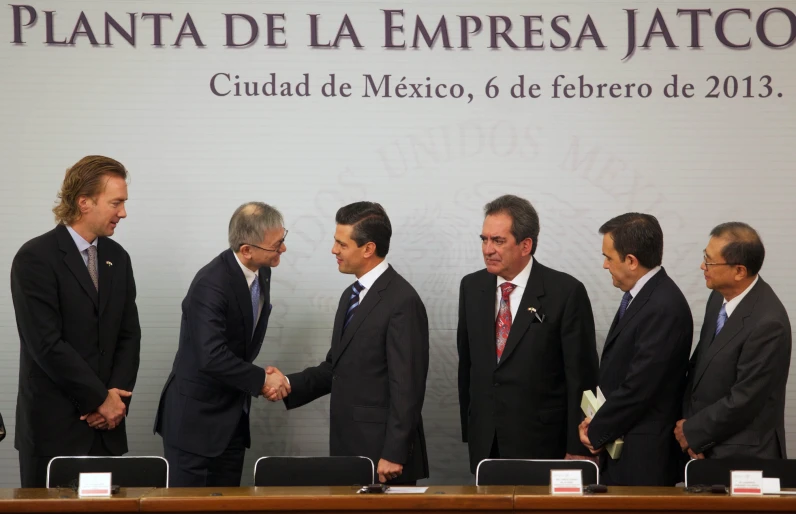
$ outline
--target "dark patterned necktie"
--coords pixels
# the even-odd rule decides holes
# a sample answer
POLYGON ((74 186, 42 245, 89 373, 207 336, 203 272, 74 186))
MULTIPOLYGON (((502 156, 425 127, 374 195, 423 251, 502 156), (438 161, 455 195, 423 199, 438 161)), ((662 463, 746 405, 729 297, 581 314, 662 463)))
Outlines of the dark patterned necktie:
POLYGON ((344 322, 343 331, 344 331, 351 321, 359 304, 360 300, 359 294, 365 289, 357 280, 351 287, 351 294, 349 300, 344 322))
POLYGON ((619 309, 619 320, 623 317, 629 304, 632 299, 630 292, 625 292, 622 298, 619 309))
POLYGON ((98 276, 97 253, 97 247, 91 244, 88 248, 88 258, 87 267, 92 281, 96 289, 98 290, 98 276))

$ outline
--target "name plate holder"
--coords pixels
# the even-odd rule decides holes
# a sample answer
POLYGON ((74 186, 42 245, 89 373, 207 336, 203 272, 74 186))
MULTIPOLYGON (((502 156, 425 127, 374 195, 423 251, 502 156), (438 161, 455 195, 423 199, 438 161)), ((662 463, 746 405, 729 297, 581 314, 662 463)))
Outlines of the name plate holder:
POLYGON ((78 496, 82 498, 85 497, 110 497, 112 494, 111 473, 79 473, 79 479, 78 496))
POLYGON ((550 495, 582 495, 583 491, 582 470, 578 469, 566 469, 562 470, 550 470, 550 495))

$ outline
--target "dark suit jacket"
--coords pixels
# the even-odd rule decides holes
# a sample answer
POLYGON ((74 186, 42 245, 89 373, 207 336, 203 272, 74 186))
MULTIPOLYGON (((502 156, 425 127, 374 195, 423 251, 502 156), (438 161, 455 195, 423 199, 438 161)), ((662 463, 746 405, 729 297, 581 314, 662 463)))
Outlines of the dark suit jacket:
POLYGON ((430 476, 421 413, 423 405, 429 361, 429 343, 428 320, 423 302, 412 286, 390 266, 375 282, 362 301, 345 331, 341 334, 351 291, 349 287, 342 293, 334 323, 331 347, 324 362, 319 365, 288 376, 293 392, 284 400, 288 409, 299 407, 331 392, 330 425, 330 456, 368 456, 376 466, 381 458, 403 465, 403 475, 389 483, 411 482, 430 476))
MULTIPOLYGON (((259 273, 260 288, 264 301, 258 324, 254 327, 250 290, 239 264, 231 250, 225 250, 197 273, 182 304, 182 315, 179 344, 173 367, 162 392, 153 430, 163 436, 164 443, 190 453, 207 457, 218 457, 228 446, 243 415, 244 403, 249 409, 252 397, 260 395, 265 381, 265 370, 251 363, 259 353, 265 334, 270 313, 270 268, 260 268, 259 273)), ((250 447, 250 435, 246 424, 246 447, 250 447)))
MULTIPOLYGON (((20 341, 19 385, 16 416, 15 447, 22 452, 35 456, 86 455, 95 440, 95 431, 78 417, 95 411, 105 401, 110 387, 133 391, 139 366, 140 328, 135 300, 136 288, 129 256, 119 243, 101 236, 98 242, 98 291, 93 285, 86 265, 66 227, 59 225, 54 229, 28 242, 16 253, 11 270, 11 289, 20 341)), ((106 448, 115 456, 128 451, 124 420, 115 430, 100 432, 106 448)))
POLYGON ((620 437, 624 437, 624 445, 620 459, 612 460, 604 451, 601 457, 602 470, 601 482, 610 485, 657 486, 674 486, 680 476, 681 451, 673 435, 674 426, 681 417, 681 399, 685 387, 687 368, 693 334, 693 322, 689 306, 683 294, 663 268, 640 289, 620 321, 617 313, 604 346, 600 367, 599 385, 607 400, 592 420, 588 434, 593 447, 600 448, 620 437))
POLYGON ((463 441, 469 443, 471 471, 475 472, 478 462, 488 457, 496 433, 501 458, 561 459, 566 453, 588 455, 588 451, 579 441, 578 426, 582 418, 580 404, 583 391, 596 387, 598 365, 592 309, 585 287, 573 277, 546 267, 535 260, 499 365, 496 358, 495 313, 497 277, 484 270, 465 276, 461 282, 457 339, 459 359, 458 384, 463 441), (532 307, 545 317, 542 323, 528 310, 532 307))
POLYGON ((786 458, 786 444, 784 424, 785 399, 791 352, 791 328, 786 310, 769 285, 760 278, 757 283, 741 301, 726 322, 721 332, 713 340, 719 311, 723 302, 722 295, 714 291, 708 299, 700 341, 692 358, 688 387, 684 400, 684 433, 691 449, 710 458, 741 457, 786 458))

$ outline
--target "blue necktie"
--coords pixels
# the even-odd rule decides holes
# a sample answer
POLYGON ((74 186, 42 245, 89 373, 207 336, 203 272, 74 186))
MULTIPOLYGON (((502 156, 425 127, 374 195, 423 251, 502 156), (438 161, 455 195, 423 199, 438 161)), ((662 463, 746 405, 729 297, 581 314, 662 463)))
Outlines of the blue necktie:
POLYGON ((260 291, 260 286, 258 277, 255 277, 250 289, 252 305, 253 315, 253 332, 257 324, 259 311, 260 291))
POLYGON ((629 304, 632 299, 630 292, 625 292, 622 298, 619 309, 619 320, 623 317, 627 308, 629 304))
POLYGON ((728 318, 726 311, 726 302, 721 307, 717 320, 716 331, 715 329, 714 337, 717 336, 722 329, 726 322, 728 318))
POLYGON ((357 280, 351 287, 351 293, 347 309, 344 323, 343 332, 352 319, 360 301, 359 295, 364 288, 357 280))

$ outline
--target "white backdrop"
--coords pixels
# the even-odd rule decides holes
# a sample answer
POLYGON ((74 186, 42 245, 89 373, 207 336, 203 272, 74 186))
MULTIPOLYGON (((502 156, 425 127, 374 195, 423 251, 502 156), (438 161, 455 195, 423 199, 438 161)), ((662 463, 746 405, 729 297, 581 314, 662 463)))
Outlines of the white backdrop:
MULTIPOLYGON (((724 20, 726 37, 737 44, 751 39, 751 49, 733 50, 722 44, 714 29, 720 14, 738 2, 639 1, 561 2, 402 0, 387 5, 376 1, 54 1, 29 0, 26 7, 0 6, 0 156, 0 220, 4 228, 0 268, 8 271, 15 252, 27 240, 53 227, 51 209, 65 169, 86 154, 106 154, 123 162, 131 172, 129 217, 120 223, 115 238, 130 252, 136 276, 142 333, 142 361, 128 425, 131 454, 162 454, 161 439, 151 433, 155 407, 177 347, 181 300, 196 270, 225 248, 227 222, 236 205, 252 200, 269 202, 283 211, 290 233, 282 263, 273 273, 273 315, 258 364, 275 364, 287 373, 321 361, 328 348, 336 300, 352 278, 339 274, 330 253, 336 209, 362 198, 383 203, 395 228, 388 260, 416 287, 427 306, 432 330, 431 363, 424 414, 431 464, 431 483, 471 483, 458 417, 455 336, 458 284, 463 275, 482 267, 479 238, 483 204, 504 192, 525 196, 536 206, 542 220, 537 259, 584 281, 595 309, 599 351, 621 297, 602 268, 600 224, 631 209, 657 215, 665 232, 664 265, 689 299, 698 334, 708 293, 698 265, 712 226, 738 218, 759 229, 768 252, 762 274, 794 315, 796 283, 792 269, 793 242, 796 78, 794 48, 769 49, 755 32, 756 24, 767 7, 785 6, 796 11, 796 2, 741 2, 751 14, 733 13, 724 20), (215 96, 209 82, 219 72, 262 83, 275 73, 277 82, 308 80, 310 97, 215 96), (365 73, 378 82, 388 73, 393 83, 461 84, 464 99, 365 96, 365 73), (553 81, 560 75, 559 83, 620 83, 650 84, 649 98, 553 98, 553 81), (431 33, 445 14, 452 49, 438 39, 433 48, 385 49, 384 8, 405 10, 392 21, 406 30, 390 32, 411 47, 418 15, 431 33), (490 48, 490 16, 504 16, 514 24, 509 36, 519 45, 525 44, 523 15, 535 16, 533 44, 544 42, 545 49, 490 48), (676 48, 668 48, 661 34, 627 60, 627 8, 636 9, 640 45, 659 7, 676 48), (246 48, 226 48, 225 13, 248 13, 260 26, 259 40, 246 48), (333 41, 345 13, 363 48, 342 37, 338 48, 311 48, 310 14, 318 14, 318 43, 333 41), (135 47, 110 28, 112 46, 105 46, 105 11, 129 32, 131 12, 136 25, 135 47), (713 11, 699 20, 701 49, 691 49, 691 20, 676 10, 707 6, 713 11), (458 15, 478 16, 484 28, 462 49, 458 15), (665 98, 662 88, 674 75, 693 86, 694 98, 665 98), (324 97, 320 88, 330 75, 351 84, 351 97, 324 97), (512 98, 509 92, 522 74, 527 88, 537 82, 539 98, 512 98), (573 48, 588 14, 604 48, 590 38, 573 48), (142 13, 171 13, 173 20, 162 19, 162 46, 155 46, 154 21, 142 13), (276 13, 274 43, 287 42, 286 48, 267 48, 266 13, 276 13), (188 35, 173 47, 188 13, 204 46, 188 35), (573 39, 567 49, 551 22, 556 15, 573 39), (727 77, 736 77, 741 92, 729 99, 722 88, 727 77), (489 100, 485 86, 493 76, 500 95, 489 100), (707 98, 714 75, 719 83, 719 98, 707 98), (39 19, 26 28, 32 11, 39 19), (745 98, 747 78, 753 98, 745 98)), ((247 453, 246 470, 261 455, 325 455, 328 451, 328 398, 288 414, 281 404, 255 403, 252 450, 247 453)), ((13 448, 19 346, 9 288, 0 288, 0 407, 10 434, 0 446, 0 486, 18 486, 17 452, 13 448)), ((796 22, 779 11, 765 18, 765 35, 776 44, 787 42, 796 22)), ((791 380, 786 424, 791 452, 796 444, 796 408, 791 380)), ((246 42, 247 26, 241 17, 234 24, 236 42, 246 42)))

